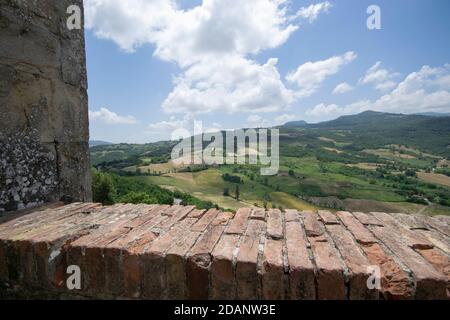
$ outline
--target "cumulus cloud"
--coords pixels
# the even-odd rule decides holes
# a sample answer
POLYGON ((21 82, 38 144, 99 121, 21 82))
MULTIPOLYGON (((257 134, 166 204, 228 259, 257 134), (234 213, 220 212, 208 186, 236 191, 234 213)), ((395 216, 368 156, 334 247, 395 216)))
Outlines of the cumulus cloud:
POLYGON ((332 115, 339 115, 342 113, 342 109, 339 106, 335 104, 331 104, 327 105, 323 103, 321 103, 306 111, 305 113, 307 116, 316 117, 326 117, 332 115))
POLYGON ((275 125, 281 125, 286 123, 290 121, 292 121, 296 119, 296 116, 291 114, 283 114, 276 117, 275 116, 274 122, 275 120, 275 125))
POLYGON ((417 112, 446 112, 450 111, 450 65, 447 64, 442 67, 438 67, 434 68, 429 66, 424 66, 418 71, 410 74, 391 92, 383 96, 373 103, 373 110, 410 113, 417 112))
POLYGON ((320 119, 326 118, 327 119, 334 118, 339 116, 358 113, 369 110, 371 109, 371 105, 370 101, 366 100, 361 100, 354 103, 348 105, 342 106, 335 104, 326 104, 322 103, 317 105, 312 108, 308 109, 305 114, 310 117, 320 119))
POLYGON ((185 117, 179 118, 172 116, 169 120, 165 120, 158 122, 150 123, 147 128, 146 134, 152 135, 159 134, 162 139, 176 139, 180 138, 180 136, 184 138, 192 136, 195 134, 211 132, 215 132, 223 130, 222 124, 215 122, 210 125, 208 125, 199 120, 197 120, 192 117, 188 115, 183 116, 185 117))
POLYGON ((248 57, 264 50, 278 47, 287 41, 291 34, 298 29, 298 20, 307 19, 311 22, 317 19, 318 15, 329 10, 330 5, 325 2, 312 7, 303 8, 297 15, 289 15, 289 0, 255 0, 251 1, 231 0, 205 0, 199 5, 186 10, 180 9, 174 0, 88 0, 85 5, 86 19, 86 28, 91 29, 97 37, 114 41, 120 48, 131 53, 142 45, 151 44, 155 46, 154 56, 165 61, 175 62, 183 71, 174 82, 174 88, 162 105, 163 109, 170 113, 204 113, 216 111, 233 112, 265 112, 282 110, 293 101, 293 93, 285 87, 276 67, 277 59, 269 59, 266 63, 260 64, 248 57))
POLYGON ((360 83, 367 84, 372 84, 376 90, 383 91, 387 91, 396 87, 397 83, 392 80, 399 76, 399 74, 391 72, 385 69, 381 68, 381 63, 382 62, 378 61, 366 71, 366 73, 364 77, 360 79, 360 83))
POLYGON ((312 4, 307 7, 303 7, 297 12, 296 16, 309 21, 309 23, 311 23, 315 21, 321 13, 328 13, 332 5, 330 2, 326 1, 324 2, 319 3, 315 4, 312 4))
POLYGON ((368 110, 397 113, 404 113, 409 114, 423 112, 450 112, 450 63, 440 67, 432 67, 425 65, 418 71, 411 73, 390 92, 373 101, 367 100, 362 100, 342 107, 335 104, 320 104, 306 111, 307 116, 318 117, 337 116, 356 113, 368 110))
POLYGON ((246 126, 250 128, 265 128, 270 127, 271 124, 270 123, 267 119, 264 118, 259 115, 251 115, 247 118, 246 122, 246 126))
POLYGON ((234 55, 221 60, 205 61, 194 65, 175 81, 175 87, 163 104, 163 109, 170 113, 196 113, 225 112, 231 113, 240 112, 269 112, 281 110, 288 106, 293 100, 293 93, 284 86, 276 67, 277 59, 270 59, 263 66, 251 60, 234 55))
POLYGON ((291 114, 281 114, 270 120, 256 114, 257 115, 251 115, 247 118, 246 122, 246 126, 250 128, 269 128, 271 127, 285 124, 287 122, 292 121, 296 119, 296 116, 291 114))
POLYGON ((176 130, 180 128, 186 129, 187 131, 188 123, 188 119, 184 118, 185 119, 176 119, 175 117, 171 117, 170 120, 164 120, 159 122, 151 123, 148 126, 148 131, 153 133, 162 132, 171 132, 176 130))
POLYGON ((343 94, 351 91, 354 90, 354 87, 345 82, 338 84, 333 91, 333 94, 343 94))
POLYGON ((282 0, 255 0, 251 1, 231 0, 215 0, 203 1, 201 5, 188 10, 182 10, 178 8, 175 1, 169 0, 130 0, 126 1, 118 0, 89 0, 86 4, 86 27, 93 30, 97 36, 115 41, 121 48, 127 51, 132 51, 144 44, 151 43, 156 45, 155 55, 163 60, 174 61, 182 66, 186 66, 208 57, 215 57, 222 54, 235 53, 244 55, 248 53, 257 53, 265 49, 278 47, 285 42, 298 27, 291 23, 287 12, 286 1, 282 0))
POLYGON ((116 113, 111 111, 106 108, 103 107, 99 109, 101 110, 95 111, 89 111, 89 119, 92 121, 100 121, 107 124, 134 124, 138 122, 133 116, 123 116, 119 115, 116 113))
POLYGON ((296 93, 297 97, 301 98, 310 96, 317 91, 325 80, 329 77, 339 72, 340 69, 345 65, 356 59, 357 56, 354 52, 350 51, 342 55, 334 56, 325 60, 313 62, 308 62, 299 66, 296 71, 291 71, 286 77, 287 80, 297 85, 299 89, 296 93))

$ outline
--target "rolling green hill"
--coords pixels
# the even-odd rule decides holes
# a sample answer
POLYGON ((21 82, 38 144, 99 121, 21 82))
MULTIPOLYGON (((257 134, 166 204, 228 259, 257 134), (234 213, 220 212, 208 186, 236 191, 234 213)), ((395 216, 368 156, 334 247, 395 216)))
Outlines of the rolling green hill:
POLYGON ((170 160, 170 152, 177 142, 167 141, 145 144, 124 144, 96 146, 91 148, 91 164, 105 173, 119 175, 122 179, 114 178, 118 191, 123 180, 131 181, 140 185, 156 185, 171 191, 192 195, 195 202, 202 201, 233 210, 247 206, 257 206, 305 209, 322 208, 368 211, 407 212, 420 212, 426 214, 450 214, 450 117, 430 115, 410 115, 383 113, 368 111, 357 115, 344 116, 334 120, 311 125, 303 121, 290 122, 280 127, 280 170, 277 176, 264 177, 259 175, 259 167, 254 165, 187 166, 181 167, 170 160))
POLYGON ((334 120, 315 124, 310 124, 306 125, 302 123, 298 126, 294 123, 288 123, 281 127, 288 130, 294 128, 307 129, 308 132, 319 134, 332 138, 342 143, 349 143, 356 149, 378 148, 387 145, 394 144, 408 146, 412 146, 420 149, 424 152, 429 152, 446 157, 450 157, 450 117, 446 116, 441 117, 421 115, 411 115, 384 113, 371 111, 367 111, 356 115, 344 116, 334 120))

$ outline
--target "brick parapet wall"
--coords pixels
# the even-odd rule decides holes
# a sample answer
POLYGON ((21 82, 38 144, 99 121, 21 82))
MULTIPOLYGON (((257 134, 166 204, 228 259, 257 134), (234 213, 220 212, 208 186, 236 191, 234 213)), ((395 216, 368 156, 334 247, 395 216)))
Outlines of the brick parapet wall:
POLYGON ((207 211, 183 206, 120 204, 108 207, 90 203, 76 203, 67 206, 43 208, 39 210, 4 217, 0 222, 0 284, 3 297, 64 298, 195 299, 448 299, 450 269, 449 256, 450 239, 449 217, 378 213, 320 212, 288 210, 241 209, 235 214, 212 209, 207 211), (78 265, 81 270, 82 290, 67 290, 66 285, 66 270, 68 265, 78 265), (378 266, 381 271, 381 290, 367 288, 372 266, 378 266))

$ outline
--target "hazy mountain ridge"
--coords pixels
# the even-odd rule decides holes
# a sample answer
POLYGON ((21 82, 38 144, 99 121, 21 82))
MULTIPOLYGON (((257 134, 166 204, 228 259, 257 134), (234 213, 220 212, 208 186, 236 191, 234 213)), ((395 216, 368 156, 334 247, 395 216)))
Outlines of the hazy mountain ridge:
POLYGON ((450 117, 442 116, 410 115, 368 111, 355 115, 343 116, 333 120, 315 124, 301 125, 297 127, 291 123, 288 123, 281 128, 293 128, 304 129, 319 134, 330 135, 334 138, 346 143, 351 143, 356 147, 360 146, 361 148, 372 147, 374 148, 392 144, 412 146, 419 148, 423 151, 432 152, 440 156, 450 157, 450 117), (337 131, 345 131, 345 134, 336 134, 337 131))
POLYGON ((112 145, 113 143, 105 141, 99 140, 90 140, 89 142, 89 146, 91 147, 107 145, 112 145))
MULTIPOLYGON (((281 140, 281 149, 283 150, 283 144, 310 143, 321 136, 330 138, 346 145, 345 150, 362 150, 368 148, 379 148, 392 144, 416 147, 424 152, 428 152, 445 157, 450 157, 450 117, 442 116, 411 115, 366 111, 355 115, 342 116, 336 119, 314 124, 310 124, 302 120, 289 122, 279 127, 282 135, 281 140)), ((168 158, 171 148, 177 143, 173 141, 161 141, 156 143, 138 144, 111 144, 107 143, 91 145, 92 163, 96 164, 106 161, 122 160, 131 157, 147 156, 168 158), (110 151, 106 158, 103 153, 104 149, 110 151)))

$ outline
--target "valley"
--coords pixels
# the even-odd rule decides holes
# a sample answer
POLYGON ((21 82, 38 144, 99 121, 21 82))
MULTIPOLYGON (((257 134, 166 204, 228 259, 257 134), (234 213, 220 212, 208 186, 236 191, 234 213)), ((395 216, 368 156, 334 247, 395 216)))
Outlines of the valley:
POLYGON ((343 117, 328 122, 316 124, 288 123, 280 127, 280 170, 276 176, 260 176, 258 165, 207 165, 181 166, 170 160, 170 151, 177 142, 161 142, 142 145, 123 144, 95 146, 91 148, 91 164, 105 174, 116 175, 123 179, 142 185, 158 186, 171 192, 181 192, 199 200, 224 209, 234 211, 241 207, 292 208, 300 210, 327 208, 333 210, 403 212, 407 213, 420 212, 424 214, 450 214, 450 170, 448 166, 450 135, 450 117, 433 117, 421 115, 401 115, 372 112, 366 112, 358 115, 343 117))

